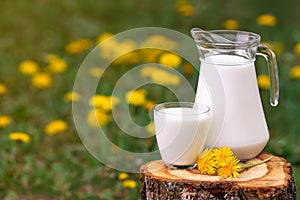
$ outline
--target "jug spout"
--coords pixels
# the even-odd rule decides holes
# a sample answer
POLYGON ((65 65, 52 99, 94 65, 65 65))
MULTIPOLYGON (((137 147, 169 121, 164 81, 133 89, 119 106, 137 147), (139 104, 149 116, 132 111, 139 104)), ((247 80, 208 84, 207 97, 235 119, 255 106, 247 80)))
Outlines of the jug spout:
POLYGON ((192 28, 190 31, 198 49, 200 56, 200 60, 203 61, 210 56, 215 55, 237 55, 244 58, 249 61, 254 61, 256 54, 259 42, 260 42, 260 36, 256 34, 248 32, 240 31, 220 30, 206 31, 199 28, 192 28))
POLYGON ((212 33, 214 32, 209 32, 197 27, 195 27, 190 30, 190 31, 193 38, 197 43, 198 40, 205 39, 209 42, 220 43, 232 43, 232 41, 224 37, 217 34, 212 33))

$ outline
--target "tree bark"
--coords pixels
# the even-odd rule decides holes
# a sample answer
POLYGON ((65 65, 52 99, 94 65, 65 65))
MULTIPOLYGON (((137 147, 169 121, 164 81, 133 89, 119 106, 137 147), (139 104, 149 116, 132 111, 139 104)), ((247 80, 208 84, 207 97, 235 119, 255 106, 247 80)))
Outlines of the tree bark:
POLYGON ((141 199, 146 200, 169 199, 167 200, 186 199, 201 199, 210 200, 226 199, 230 200, 249 199, 278 199, 282 200, 289 199, 291 200, 296 199, 296 187, 292 173, 292 169, 291 164, 287 162, 284 158, 278 157, 267 153, 263 153, 255 158, 246 162, 258 162, 272 156, 272 159, 266 163, 246 169, 240 172, 240 176, 232 179, 227 179, 217 176, 201 175, 197 169, 182 169, 176 170, 166 167, 161 160, 152 161, 147 163, 141 167, 141 199))

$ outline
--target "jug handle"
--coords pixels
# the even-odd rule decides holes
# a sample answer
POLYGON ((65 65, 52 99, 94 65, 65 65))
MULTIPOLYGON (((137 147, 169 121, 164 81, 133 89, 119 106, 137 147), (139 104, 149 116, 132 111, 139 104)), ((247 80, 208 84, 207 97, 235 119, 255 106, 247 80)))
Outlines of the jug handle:
POLYGON ((279 99, 279 85, 278 70, 276 58, 275 53, 267 46, 263 44, 259 44, 258 47, 257 53, 256 54, 264 57, 267 62, 268 66, 268 70, 270 79, 270 105, 274 107, 278 105, 279 99))

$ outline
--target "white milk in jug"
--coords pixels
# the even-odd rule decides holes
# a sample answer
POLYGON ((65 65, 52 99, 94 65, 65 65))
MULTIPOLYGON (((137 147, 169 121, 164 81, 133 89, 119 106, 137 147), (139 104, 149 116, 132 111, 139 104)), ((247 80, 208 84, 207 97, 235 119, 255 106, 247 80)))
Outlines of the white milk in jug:
POLYGON ((233 55, 213 55, 201 61, 200 75, 198 85, 195 102, 208 105, 212 110, 212 121, 210 129, 208 133, 206 144, 207 147, 216 147, 229 146, 237 157, 242 160, 253 158, 262 151, 269 139, 269 134, 261 102, 257 83, 257 79, 253 60, 251 61, 242 57, 233 55))

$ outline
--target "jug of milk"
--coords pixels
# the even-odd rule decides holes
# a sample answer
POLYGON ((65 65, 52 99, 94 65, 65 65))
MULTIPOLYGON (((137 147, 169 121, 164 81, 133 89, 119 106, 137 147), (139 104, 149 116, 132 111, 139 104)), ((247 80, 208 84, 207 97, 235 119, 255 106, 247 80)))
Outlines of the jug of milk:
POLYGON ((216 147, 229 146, 237 157, 242 160, 246 160, 257 156, 265 147, 269 139, 269 133, 263 110, 258 87, 254 63, 256 55, 261 55, 267 60, 270 79, 270 102, 272 106, 277 106, 279 97, 279 85, 277 64, 275 55, 270 48, 260 43, 260 36, 254 33, 241 31, 224 30, 208 31, 204 31, 198 28, 190 30, 194 39, 200 55, 200 70, 195 103, 208 105, 211 109, 212 115, 212 119, 206 142, 206 147, 216 147))

